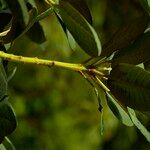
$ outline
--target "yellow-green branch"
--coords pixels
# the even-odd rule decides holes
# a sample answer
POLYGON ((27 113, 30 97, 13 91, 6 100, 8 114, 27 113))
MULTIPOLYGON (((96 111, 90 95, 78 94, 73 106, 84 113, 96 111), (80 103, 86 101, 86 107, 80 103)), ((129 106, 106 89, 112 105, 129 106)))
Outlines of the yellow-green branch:
POLYGON ((87 69, 81 64, 75 64, 62 62, 50 60, 40 59, 36 57, 30 57, 18 56, 13 54, 9 54, 2 51, 0 51, 0 58, 5 59, 3 60, 8 60, 8 61, 21 63, 28 64, 33 64, 47 66, 52 67, 50 66, 55 66, 65 68, 70 70, 79 71, 87 71, 87 69))
MULTIPOLYGON (((83 74, 84 75, 83 71, 84 72, 85 72, 90 75, 97 75, 103 77, 105 77, 105 75, 101 72, 95 69, 89 69, 84 66, 85 65, 79 64, 74 64, 70 63, 62 62, 51 60, 40 59, 36 57, 28 57, 20 56, 12 54, 9 54, 2 51, 0 51, 0 58, 4 59, 2 60, 6 60, 8 61, 22 63, 26 64, 30 64, 41 65, 50 67, 54 66, 63 68, 79 72, 83 74)), ((108 92, 110 91, 97 76, 95 76, 96 78, 97 83, 106 91, 108 92)))
POLYGON ((85 66, 81 64, 77 64, 62 62, 57 61, 53 60, 40 59, 36 57, 28 57, 20 56, 12 54, 9 54, 2 51, 0 51, 0 58, 4 59, 2 60, 7 60, 12 62, 16 62, 20 63, 29 64, 41 65, 50 67, 54 66, 63 68, 79 72, 85 72, 91 74, 91 73, 94 74, 102 76, 103 76, 105 75, 101 72, 95 69, 89 69, 85 67, 85 66))

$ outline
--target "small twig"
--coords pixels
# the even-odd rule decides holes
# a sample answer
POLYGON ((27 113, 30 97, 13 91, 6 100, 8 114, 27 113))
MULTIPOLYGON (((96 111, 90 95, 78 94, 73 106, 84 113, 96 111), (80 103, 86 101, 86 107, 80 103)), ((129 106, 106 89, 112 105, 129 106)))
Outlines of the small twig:
POLYGON ((101 113, 102 112, 103 106, 101 105, 101 101, 100 96, 97 89, 94 84, 86 74, 81 71, 80 70, 81 75, 88 81, 93 88, 94 90, 94 92, 97 98, 99 107, 98 109, 101 113))
POLYGON ((53 11, 53 7, 51 7, 49 8, 37 16, 34 22, 37 22, 45 18, 50 15, 53 11))
POLYGON ((0 58, 2 58, 2 59, 14 62, 22 63, 27 64, 33 64, 47 66, 49 67, 54 66, 65 68, 70 70, 79 71, 88 71, 88 69, 81 64, 75 64, 62 62, 50 60, 40 59, 36 57, 29 57, 19 56, 11 54, 6 53, 2 51, 0 51, 0 58))
POLYGON ((111 92, 110 91, 100 79, 96 76, 93 78, 95 78, 97 82, 101 87, 103 89, 107 92, 111 92))

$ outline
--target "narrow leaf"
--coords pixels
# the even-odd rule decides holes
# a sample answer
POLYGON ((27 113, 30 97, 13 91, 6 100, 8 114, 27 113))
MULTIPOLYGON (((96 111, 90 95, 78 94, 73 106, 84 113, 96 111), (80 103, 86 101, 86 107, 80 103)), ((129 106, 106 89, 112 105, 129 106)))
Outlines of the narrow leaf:
POLYGON ((129 108, 128 107, 128 111, 131 118, 134 124, 140 131, 145 137, 146 138, 149 143, 150 141, 150 133, 141 123, 136 116, 135 111, 133 109, 129 108))
POLYGON ((12 150, 16 150, 15 146, 14 145, 10 140, 8 137, 5 137, 6 142, 9 144, 12 150))
POLYGON ((125 63, 134 64, 136 65, 146 61, 150 59, 150 32, 147 32, 145 33, 138 38, 135 42, 127 47, 116 52, 112 61, 114 64, 117 63, 125 63))
POLYGON ((2 61, 0 61, 0 101, 4 99, 3 98, 7 95, 7 82, 6 75, 5 71, 3 67, 2 61))
POLYGON ((6 99, 5 101, 0 103, 0 138, 4 136, 6 136, 12 133, 15 129, 17 124, 16 122, 16 118, 12 109, 12 108, 8 102, 6 102, 6 99))
POLYGON ((149 16, 147 15, 149 14, 146 14, 142 15, 138 17, 133 20, 129 21, 121 28, 116 31, 116 32, 109 41, 105 44, 104 44, 101 56, 109 56, 114 52, 123 48, 127 46, 137 39, 137 37, 139 37, 145 30, 148 25, 148 24, 150 20, 149 16))
POLYGON ((150 72, 146 71, 143 69, 139 67, 133 65, 127 64, 122 64, 124 63, 120 64, 119 64, 113 67, 108 79, 107 83, 108 87, 113 95, 115 96, 118 101, 124 105, 140 111, 150 111, 150 72))
POLYGON ((149 71, 150 71, 150 60, 146 61, 144 64, 144 68, 149 71))
POLYGON ((119 103, 112 94, 107 92, 106 94, 107 98, 107 103, 109 107, 113 113, 117 118, 119 120, 124 124, 128 126, 133 126, 133 124, 128 114, 119 103))
POLYGON ((2 144, 0 144, 0 150, 6 150, 5 146, 2 144))
POLYGON ((12 0, 14 1, 10 0, 5 0, 13 15, 13 16, 17 22, 18 22, 23 26, 27 25, 29 20, 28 10, 27 9, 25 1, 23 0, 19 1, 21 0, 12 0))
POLYGON ((149 13, 150 13, 150 0, 139 0, 144 9, 149 13))
POLYGON ((89 23, 92 25, 92 17, 89 9, 85 1, 86 0, 62 0, 65 1, 71 4, 74 8, 80 12, 80 14, 84 15, 83 16, 88 22, 89 23))
MULTIPOLYGON (((29 12, 29 17, 30 15, 29 20, 29 22, 27 26, 26 27, 22 32, 17 38, 21 37, 23 35, 29 31, 32 27, 33 25, 34 27, 34 24, 38 23, 40 20, 46 17, 51 13, 52 13, 52 8, 47 9, 46 11, 38 15, 37 9, 33 7, 29 12)), ((45 39, 45 35, 43 33, 43 29, 40 31, 42 35, 42 39, 38 40, 40 41, 43 41, 44 43, 45 39)), ((39 34, 37 38, 41 38, 39 36, 39 34)), ((33 37, 32 38, 34 41, 33 37)))
POLYGON ((34 23, 34 25, 27 31, 26 35, 34 42, 40 44, 46 41, 46 38, 42 27, 39 22, 38 22, 34 23))
POLYGON ((25 1, 23 0, 19 1, 21 0, 5 0, 8 6, 12 13, 12 21, 11 25, 10 30, 3 38, 2 36, 2 42, 5 44, 9 43, 15 40, 23 31, 28 23, 29 19, 29 16, 27 7, 25 1))
POLYGON ((28 3, 33 7, 31 8, 36 8, 37 10, 37 7, 35 1, 36 0, 27 0, 27 4, 28 3))
POLYGON ((0 11, 6 9, 7 7, 5 0, 0 0, 0 11))
POLYGON ((16 65, 13 69, 12 67, 11 70, 9 72, 7 71, 8 76, 7 79, 8 82, 13 78, 16 72, 17 68, 16 65))
POLYGON ((100 42, 96 33, 92 26, 91 26, 79 12, 67 2, 65 1, 61 1, 59 7, 58 5, 59 12, 63 21, 65 24, 67 28, 73 36, 76 41, 81 47, 85 52, 91 56, 96 56, 100 55, 101 51, 101 47, 100 42))
POLYGON ((1 11, 0 14, 0 33, 4 31, 5 26, 8 25, 8 24, 10 21, 12 17, 12 14, 11 16, 10 12, 5 11, 1 11))
POLYGON ((60 17, 57 13, 58 12, 55 12, 56 18, 57 16, 58 21, 60 24, 62 28, 66 35, 67 35, 67 30, 66 26, 60 17))

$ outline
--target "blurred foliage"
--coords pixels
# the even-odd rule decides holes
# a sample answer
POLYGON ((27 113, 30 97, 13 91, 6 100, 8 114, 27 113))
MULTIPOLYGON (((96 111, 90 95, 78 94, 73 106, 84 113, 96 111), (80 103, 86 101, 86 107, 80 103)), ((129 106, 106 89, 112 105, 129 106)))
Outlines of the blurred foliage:
MULTIPOLYGON (((144 138, 139 131, 133 127, 127 127, 121 124, 112 114, 109 109, 105 108, 103 116, 104 122, 104 134, 100 136, 100 120, 101 114, 98 110, 98 105, 96 98, 92 89, 89 85, 79 74, 61 69, 57 68, 49 68, 31 65, 20 65, 12 63, 9 63, 10 66, 17 66, 17 70, 14 78, 9 83, 10 101, 14 108, 15 109, 18 122, 18 126, 14 133, 9 137, 14 144, 17 150, 101 150, 105 149, 114 150, 118 149, 125 150, 130 150, 134 149, 147 150, 149 149, 149 143, 144 138)), ((75 51, 70 48, 68 42, 62 29, 58 22, 56 17, 53 14, 41 21, 47 40, 44 44, 38 45, 34 43, 24 35, 16 41, 9 52, 26 56, 33 56, 67 62, 83 62, 88 56, 77 47, 75 51)), ((103 43, 109 40, 113 33, 127 21, 138 15, 138 9, 140 9, 138 5, 136 5, 136 0, 130 1, 132 0, 87 0, 93 16, 93 23, 103 43)), ((147 123, 147 128, 150 129, 150 121, 147 116, 143 120, 145 126, 147 123)), ((42 0, 38 0, 39 7, 40 11, 45 10, 46 6, 42 6, 42 0)))

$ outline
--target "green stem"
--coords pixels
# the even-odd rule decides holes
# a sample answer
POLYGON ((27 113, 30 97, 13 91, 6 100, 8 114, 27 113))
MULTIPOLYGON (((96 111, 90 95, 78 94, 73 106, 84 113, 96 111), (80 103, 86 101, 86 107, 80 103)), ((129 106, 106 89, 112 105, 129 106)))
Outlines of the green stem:
POLYGON ((40 14, 36 17, 35 22, 37 22, 45 18, 50 15, 53 11, 53 7, 51 7, 49 8, 40 14))
POLYGON ((27 64, 33 64, 47 66, 52 67, 50 66, 55 66, 65 68, 70 70, 79 71, 88 71, 88 69, 81 64, 75 64, 62 62, 50 60, 40 59, 36 57, 27 57, 19 56, 11 54, 6 53, 2 51, 0 51, 0 58, 2 58, 2 59, 14 62, 22 63, 27 64))

